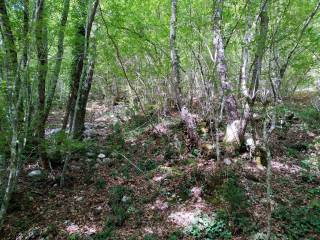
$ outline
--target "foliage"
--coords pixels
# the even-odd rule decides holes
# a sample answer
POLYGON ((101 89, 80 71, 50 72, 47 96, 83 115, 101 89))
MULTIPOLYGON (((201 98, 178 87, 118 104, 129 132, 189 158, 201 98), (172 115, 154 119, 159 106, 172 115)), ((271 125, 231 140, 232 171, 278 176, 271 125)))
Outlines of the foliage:
POLYGON ((158 240, 159 239, 157 235, 153 234, 149 234, 149 235, 144 236, 143 240, 158 240))
POLYGON ((311 183, 312 182, 317 181, 318 177, 317 173, 320 167, 320 163, 318 159, 309 157, 311 158, 302 160, 301 162, 302 174, 302 178, 306 181, 311 183))
POLYGON ((145 160, 140 160, 137 165, 140 169, 147 172, 148 171, 149 171, 153 170, 157 168, 158 164, 155 160, 151 159, 146 159, 148 160, 143 161, 145 160))
POLYGON ((109 189, 109 203, 112 210, 112 215, 107 219, 106 226, 110 228, 110 227, 115 226, 122 226, 127 218, 128 218, 130 213, 128 210, 132 202, 132 190, 126 186, 118 185, 119 186, 114 186, 109 189))
POLYGON ((121 124, 118 122, 116 122, 113 126, 112 133, 107 137, 106 142, 108 149, 110 152, 111 153, 115 151, 118 152, 123 152, 125 148, 125 141, 121 124))
POLYGON ((176 240, 183 239, 184 234, 183 231, 177 230, 175 231, 168 236, 168 240, 176 240))
POLYGON ((57 152, 61 153, 63 155, 68 152, 69 153, 80 153, 84 154, 91 149, 94 149, 94 142, 88 140, 84 141, 82 141, 70 138, 65 132, 59 131, 59 132, 50 136, 46 142, 46 147, 49 154, 54 154, 57 152))
POLYGON ((320 234, 320 208, 319 204, 314 204, 307 206, 293 207, 281 205, 273 212, 273 218, 277 220, 277 225, 281 227, 285 235, 290 239, 301 239, 307 237, 307 236, 318 235, 320 234))
POLYGON ((305 107, 300 111, 298 112, 298 116, 305 122, 313 128, 317 128, 320 120, 320 112, 315 109, 315 108, 311 106, 309 107, 305 107))
POLYGON ((106 186, 106 181, 101 177, 99 177, 95 183, 97 191, 102 191, 106 186))
POLYGON ((217 218, 212 218, 208 216, 205 215, 200 217, 196 223, 191 226, 186 232, 197 239, 213 240, 216 239, 231 239, 231 233, 229 229, 228 230, 228 225, 224 220, 217 218))

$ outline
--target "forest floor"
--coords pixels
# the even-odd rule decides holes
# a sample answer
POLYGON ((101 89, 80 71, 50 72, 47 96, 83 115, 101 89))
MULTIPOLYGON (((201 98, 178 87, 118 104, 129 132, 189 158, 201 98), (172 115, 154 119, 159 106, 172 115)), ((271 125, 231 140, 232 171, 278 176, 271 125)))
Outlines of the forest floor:
MULTIPOLYGON (((143 239, 147 240, 160 239, 263 239, 267 221, 266 174, 265 164, 260 157, 251 157, 248 152, 236 153, 232 156, 224 157, 224 168, 219 168, 210 149, 192 147, 177 113, 172 113, 165 117, 136 115, 132 116, 128 108, 121 105, 110 108, 99 102, 91 102, 88 107, 88 119, 85 144, 79 143, 72 155, 67 173, 64 187, 59 187, 59 177, 64 156, 56 146, 54 128, 59 127, 61 114, 57 111, 51 119, 50 131, 48 130, 48 149, 53 168, 51 173, 35 177, 27 176, 30 171, 40 168, 38 163, 28 159, 29 164, 22 170, 0 239, 143 239), (155 125, 162 133, 154 132, 155 125)), ((273 213, 272 231, 274 239, 320 239, 320 141, 319 114, 310 107, 310 99, 302 93, 279 110, 279 114, 294 113, 296 117, 274 131, 271 138, 272 165, 273 213)), ((209 127, 199 122, 199 133, 204 142, 210 142, 208 138, 209 127)))

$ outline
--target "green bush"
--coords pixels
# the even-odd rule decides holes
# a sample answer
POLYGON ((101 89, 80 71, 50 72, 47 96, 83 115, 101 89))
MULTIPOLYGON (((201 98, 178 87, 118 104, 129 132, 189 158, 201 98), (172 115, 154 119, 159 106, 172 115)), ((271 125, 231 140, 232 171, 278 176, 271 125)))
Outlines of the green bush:
POLYGON ((112 210, 112 215, 108 217, 106 226, 109 228, 113 226, 122 226, 130 214, 129 207, 131 206, 132 200, 132 190, 126 186, 118 185, 119 186, 114 186, 109 189, 109 204, 112 210))
POLYGON ((273 218, 277 221, 277 225, 281 228, 284 234, 290 239, 304 239, 309 235, 315 235, 319 236, 320 232, 320 207, 318 204, 314 204, 311 206, 292 207, 280 205, 273 213, 273 218))
POLYGON ((101 177, 99 177, 95 183, 95 184, 97 191, 102 191, 106 186, 106 181, 101 177))
POLYGON ((193 225, 190 229, 187 229, 186 233, 200 240, 204 239, 208 240, 223 239, 231 239, 231 233, 226 222, 222 219, 216 218, 211 218, 205 215, 200 218, 199 218, 198 222, 193 225))
POLYGON ((137 165, 140 169, 146 172, 149 171, 156 169, 158 166, 157 162, 156 161, 151 159, 148 159, 144 161, 142 160, 140 160, 137 165))
POLYGON ((225 220, 229 219, 232 223, 232 227, 234 232, 239 233, 251 233, 256 227, 251 218, 248 210, 250 205, 244 190, 239 184, 239 179, 235 176, 231 174, 227 181, 220 187, 218 191, 226 202, 227 202, 229 206, 229 210, 226 212, 220 212, 220 218, 224 218, 225 220))
POLYGON ((184 233, 182 231, 178 230, 175 231, 168 236, 168 240, 176 240, 183 239, 184 233))
MULTIPOLYGON (((108 136, 106 140, 107 142, 107 147, 111 153, 115 151, 118 152, 123 152, 125 148, 125 139, 123 133, 121 124, 118 122, 113 125, 112 133, 109 135, 108 136)), ((118 157, 120 157, 119 155, 118 157)))

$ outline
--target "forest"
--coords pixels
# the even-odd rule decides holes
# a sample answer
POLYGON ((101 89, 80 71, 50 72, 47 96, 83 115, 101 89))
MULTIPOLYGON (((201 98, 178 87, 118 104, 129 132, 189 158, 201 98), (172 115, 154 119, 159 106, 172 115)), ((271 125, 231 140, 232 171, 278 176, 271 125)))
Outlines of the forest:
POLYGON ((0 0, 0 239, 33 240, 216 240, 224 239, 245 240, 320 240, 320 0, 0 0))

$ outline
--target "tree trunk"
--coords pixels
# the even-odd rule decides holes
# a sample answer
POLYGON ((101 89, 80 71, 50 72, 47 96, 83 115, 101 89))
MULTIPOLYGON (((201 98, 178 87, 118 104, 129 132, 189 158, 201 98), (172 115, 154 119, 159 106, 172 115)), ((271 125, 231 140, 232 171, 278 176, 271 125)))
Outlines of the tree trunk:
POLYGON ((176 46, 176 26, 177 16, 176 18, 177 12, 177 0, 172 0, 171 3, 171 10, 170 31, 170 51, 172 70, 173 81, 173 86, 177 105, 179 110, 181 110, 182 106, 181 98, 182 98, 181 84, 180 69, 180 65, 178 52, 176 46))
POLYGON ((222 91, 224 95, 225 101, 225 109, 227 117, 227 128, 225 138, 225 142, 229 144, 240 145, 240 140, 239 131, 241 123, 240 122, 240 118, 235 97, 233 93, 233 88, 231 83, 228 78, 227 73, 227 66, 225 58, 224 44, 223 39, 221 32, 221 28, 220 24, 221 20, 221 15, 223 0, 217 0, 214 12, 213 21, 213 43, 215 48, 216 54, 216 65, 217 71, 221 86, 222 91))
MULTIPOLYGON (((84 65, 83 70, 81 74, 79 89, 78 90, 76 103, 75 108, 72 125, 72 138, 81 138, 84 130, 85 117, 86 111, 86 107, 89 93, 91 88, 91 84, 93 76, 94 66, 94 59, 89 64, 87 58, 91 31, 99 3, 99 0, 95 0, 92 8, 90 14, 88 12, 88 17, 85 30, 85 36, 84 53, 83 57, 84 61, 84 65)), ((94 55, 93 59, 96 57, 94 55)), ((95 46, 92 47, 95 48, 95 46)))
MULTIPOLYGON (((247 85, 247 76, 245 66, 247 66, 248 60, 248 45, 251 40, 251 28, 252 24, 250 18, 248 20, 248 28, 244 43, 245 45, 243 52, 243 59, 241 73, 242 79, 241 90, 245 100, 243 115, 241 120, 240 133, 240 139, 243 139, 248 123, 252 116, 252 108, 254 104, 259 86, 261 76, 262 62, 265 51, 268 32, 268 27, 269 19, 267 9, 267 1, 263 5, 259 15, 260 22, 258 36, 254 61, 254 66, 252 76, 250 91, 248 90, 247 85)), ((250 2, 247 7, 250 7, 250 2)))
POLYGON ((54 69, 52 75, 52 79, 50 84, 51 84, 46 103, 45 110, 44 118, 44 122, 46 122, 50 111, 55 93, 56 87, 60 72, 61 66, 64 50, 64 41, 65 29, 67 22, 70 3, 70 0, 64 0, 64 5, 61 17, 60 24, 60 29, 58 35, 58 43, 56 57, 56 61, 54 69))
POLYGON ((21 160, 20 155, 18 136, 17 128, 16 130, 17 125, 15 125, 12 133, 11 142, 11 149, 10 147, 11 152, 9 170, 9 174, 5 191, 2 201, 0 211, 0 231, 2 228, 4 220, 14 189, 15 188, 18 177, 19 169, 19 165, 21 160))
POLYGON ((37 135, 37 141, 40 159, 44 168, 48 169, 49 165, 46 157, 45 148, 43 144, 45 139, 45 94, 46 80, 48 69, 48 55, 47 30, 45 12, 45 0, 37 0, 36 4, 35 31, 35 35, 36 39, 35 39, 37 55, 38 64, 37 68, 38 80, 38 104, 37 135))
POLYGON ((268 29, 269 19, 267 9, 267 5, 266 3, 260 13, 260 22, 258 38, 257 42, 256 51, 254 62, 254 69, 253 69, 251 85, 250 89, 252 101, 254 101, 255 100, 257 91, 259 87, 259 84, 261 76, 262 62, 266 47, 266 43, 268 34, 268 29))
POLYGON ((87 75, 83 84, 82 88, 76 108, 75 115, 74 119, 78 121, 74 121, 73 126, 73 137, 77 139, 81 138, 84 130, 85 117, 86 113, 86 108, 89 95, 93 79, 94 70, 95 66, 95 56, 94 56, 90 63, 88 68, 87 75))
POLYGON ((79 25, 77 34, 77 38, 75 39, 75 43, 73 51, 73 62, 71 68, 71 84, 70 93, 67 104, 66 109, 65 115, 63 121, 62 129, 65 130, 69 121, 70 125, 70 130, 73 120, 74 110, 78 91, 80 83, 81 74, 83 69, 84 57, 85 32, 84 26, 80 22, 79 25))
POLYGON ((20 154, 22 145, 19 137, 20 121, 18 112, 17 107, 19 104, 19 99, 21 90, 21 86, 19 70, 18 66, 17 53, 15 45, 15 40, 13 33, 11 29, 11 25, 4 0, 0 0, 0 27, 2 36, 3 46, 6 53, 5 65, 6 73, 4 75, 7 83, 6 86, 8 109, 8 116, 10 121, 11 133, 10 155, 9 172, 7 184, 1 204, 0 213, 0 231, 2 228, 4 220, 11 197, 17 181, 20 163, 21 161, 20 154))

